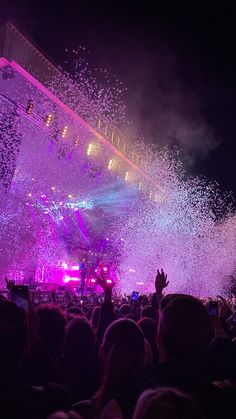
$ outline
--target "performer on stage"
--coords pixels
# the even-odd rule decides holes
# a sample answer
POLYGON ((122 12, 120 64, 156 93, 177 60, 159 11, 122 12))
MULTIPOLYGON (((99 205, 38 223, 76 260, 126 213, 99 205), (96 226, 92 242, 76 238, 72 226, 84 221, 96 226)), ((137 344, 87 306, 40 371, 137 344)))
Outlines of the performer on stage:
POLYGON ((80 281, 81 279, 80 286, 81 296, 83 296, 85 288, 85 286, 86 278, 87 274, 86 259, 84 258, 83 257, 82 261, 79 266, 80 270, 80 281))

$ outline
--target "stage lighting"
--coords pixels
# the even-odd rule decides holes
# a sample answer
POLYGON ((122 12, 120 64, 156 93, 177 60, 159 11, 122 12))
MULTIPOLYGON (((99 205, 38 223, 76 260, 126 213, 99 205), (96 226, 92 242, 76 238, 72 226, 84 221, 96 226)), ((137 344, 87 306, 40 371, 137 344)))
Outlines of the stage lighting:
POLYGON ((76 138, 75 136, 74 145, 77 146, 79 145, 79 136, 77 136, 76 138))
POLYGON ((32 193, 28 193, 28 197, 32 197, 32 193))
POLYGON ((80 279, 76 277, 72 277, 69 275, 65 275, 64 278, 64 282, 67 283, 71 281, 75 281, 78 282, 79 280, 80 279))
POLYGON ((81 268, 77 265, 73 265, 71 269, 74 270, 78 270, 81 268))
POLYGON ((108 165, 108 170, 111 170, 113 162, 112 158, 111 160, 110 158, 108 165))
POLYGON ((107 272, 108 268, 106 267, 103 268, 104 272, 107 272))
POLYGON ((96 281, 96 279, 92 278, 91 281, 91 283, 95 283, 96 281))
POLYGON ((107 279, 106 281, 108 284, 112 284, 112 280, 111 279, 107 279))
POLYGON ((91 155, 93 146, 94 145, 90 144, 89 143, 87 151, 87 155, 91 155))
POLYGON ((73 197, 73 195, 72 194, 68 194, 68 198, 72 199, 73 197))
POLYGON ((63 269, 68 269, 68 264, 64 262, 62 264, 63 269))
POLYGON ((45 123, 48 128, 50 124, 51 124, 52 120, 52 114, 48 114, 45 119, 45 123))
POLYGON ((26 107, 26 112, 28 115, 32 114, 33 108, 33 100, 29 100, 26 107))
POLYGON ((65 138, 66 136, 67 130, 68 128, 69 127, 65 126, 62 131, 62 138, 65 138))
POLYGON ((125 181, 128 181, 129 179, 129 172, 127 171, 125 175, 125 181))
POLYGON ((52 185, 51 190, 55 191, 56 189, 57 188, 53 186, 52 185))

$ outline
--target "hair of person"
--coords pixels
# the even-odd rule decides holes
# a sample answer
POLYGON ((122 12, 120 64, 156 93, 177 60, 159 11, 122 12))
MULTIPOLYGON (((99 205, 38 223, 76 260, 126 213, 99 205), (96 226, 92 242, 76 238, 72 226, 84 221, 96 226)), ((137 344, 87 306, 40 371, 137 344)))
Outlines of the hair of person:
POLYGON ((101 351, 104 362, 104 376, 102 384, 98 394, 101 403, 108 400, 116 390, 122 390, 129 380, 134 381, 138 376, 144 365, 145 359, 145 341, 143 333, 138 325, 133 320, 127 319, 120 319, 113 322, 106 330, 101 348, 101 351))
POLYGON ((1 301, 0 305, 0 364, 2 369, 14 368, 18 365, 22 358, 27 344, 28 338, 28 332, 27 321, 25 312, 21 309, 15 304, 11 302, 7 301, 1 301))
POLYGON ((206 309, 202 303, 197 298, 183 294, 167 295, 161 302, 161 307, 159 320, 158 335, 160 334, 166 352, 169 358, 177 358, 182 359, 190 357, 191 358, 193 354, 200 356, 201 353, 205 352, 211 336, 211 323, 206 309))
POLYGON ((37 307, 36 312, 39 318, 40 322, 40 336, 45 343, 51 353, 55 352, 63 342, 66 323, 66 319, 64 314, 62 310, 58 307, 52 304, 44 304, 37 307))
POLYGON ((138 401, 134 412, 133 419, 191 419, 206 419, 205 416, 192 398, 184 393, 184 392, 177 389, 169 388, 163 388, 159 388, 146 390, 140 397, 138 401))
POLYGON ((85 360, 89 360, 95 348, 95 335, 92 327, 89 321, 84 317, 77 317, 70 321, 65 330, 64 349, 64 354, 66 359, 79 364, 84 362, 85 360))

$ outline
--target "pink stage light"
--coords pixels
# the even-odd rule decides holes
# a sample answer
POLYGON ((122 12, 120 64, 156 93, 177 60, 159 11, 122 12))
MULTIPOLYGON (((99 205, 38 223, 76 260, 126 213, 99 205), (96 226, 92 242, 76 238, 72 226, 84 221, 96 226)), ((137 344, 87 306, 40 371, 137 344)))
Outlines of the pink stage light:
POLYGON ((79 280, 79 278, 77 277, 72 277, 69 275, 65 275, 63 279, 63 282, 66 283, 71 282, 69 281, 74 281, 78 282, 79 280))
POLYGON ((62 264, 63 269, 68 269, 68 264, 64 262, 62 264))
POLYGON ((95 283, 96 281, 96 279, 92 278, 91 281, 91 283, 95 283))
POLYGON ((106 281, 108 284, 112 284, 112 280, 111 279, 107 279, 106 281))
POLYGON ((78 270, 81 268, 77 265, 73 265, 71 269, 74 270, 78 270))
POLYGON ((104 272, 105 272, 109 269, 106 267, 103 268, 104 272))
POLYGON ((136 285, 143 285, 144 284, 143 281, 138 281, 140 282, 136 282, 136 285))

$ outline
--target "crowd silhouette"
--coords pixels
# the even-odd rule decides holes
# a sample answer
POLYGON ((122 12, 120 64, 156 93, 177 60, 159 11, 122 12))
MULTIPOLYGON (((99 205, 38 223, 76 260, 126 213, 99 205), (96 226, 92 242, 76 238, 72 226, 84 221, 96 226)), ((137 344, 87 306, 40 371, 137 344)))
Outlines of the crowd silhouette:
POLYGON ((140 295, 136 302, 129 297, 116 296, 113 290, 113 283, 107 283, 101 276, 98 280, 104 292, 101 300, 97 295, 83 297, 67 292, 62 298, 59 293, 53 292, 47 303, 42 303, 42 291, 31 292, 27 311, 10 300, 13 281, 7 281, 8 293, 2 292, 0 296, 0 418, 51 419, 110 419, 182 419, 197 418, 224 419, 236 417, 236 301, 234 297, 226 298, 220 297, 201 299, 187 294, 168 294, 167 273, 158 270, 151 295, 140 295), (217 310, 212 310, 212 301, 217 310))

